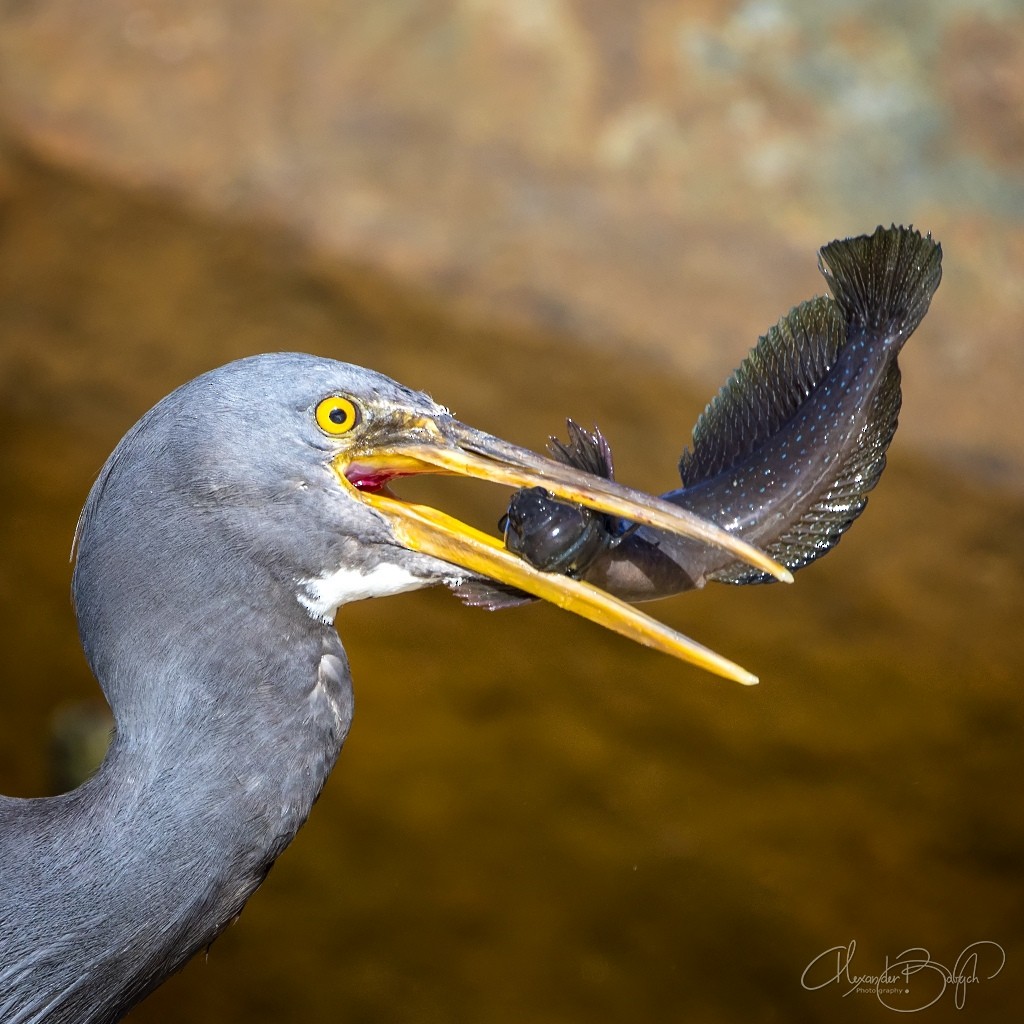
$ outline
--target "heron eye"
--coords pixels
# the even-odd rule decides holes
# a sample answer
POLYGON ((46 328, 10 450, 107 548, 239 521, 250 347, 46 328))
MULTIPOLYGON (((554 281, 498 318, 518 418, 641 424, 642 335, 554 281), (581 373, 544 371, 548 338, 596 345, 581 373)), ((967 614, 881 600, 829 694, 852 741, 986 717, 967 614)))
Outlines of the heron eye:
POLYGON ((315 418, 318 425, 325 433, 334 436, 344 434, 356 426, 360 421, 360 412, 356 405, 349 399, 341 396, 332 396, 322 400, 317 406, 315 412, 315 418))

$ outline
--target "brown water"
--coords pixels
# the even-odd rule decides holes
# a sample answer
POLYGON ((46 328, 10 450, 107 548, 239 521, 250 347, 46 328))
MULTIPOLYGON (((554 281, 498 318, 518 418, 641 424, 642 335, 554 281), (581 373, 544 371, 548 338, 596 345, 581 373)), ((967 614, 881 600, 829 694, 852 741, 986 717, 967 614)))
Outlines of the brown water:
MULTIPOLYGON (((661 605, 656 614, 762 675, 753 691, 711 679, 544 606, 487 615, 434 591, 352 606, 338 620, 353 666, 359 711, 339 766, 311 819, 235 927, 131 1017, 148 1021, 708 1022, 894 1020, 872 997, 801 987, 803 968, 824 949, 857 940, 854 973, 875 974, 908 947, 921 946, 949 967, 971 941, 998 941, 1008 957, 1000 976, 970 985, 960 1012, 949 990, 921 1020, 1004 1021, 1024 1003, 1021 641, 1024 506, 908 457, 897 440, 890 466, 863 519, 835 552, 788 587, 717 588, 661 605)), ((0 536, 0 606, 7 677, 0 695, 0 791, 33 796, 48 790, 50 719, 60 705, 98 694, 78 650, 68 595, 70 542, 78 509, 105 454, 143 409, 180 381, 236 355, 293 347, 367 364, 431 392, 470 422, 536 448, 566 414, 601 425, 613 442, 622 479, 655 491, 672 486, 674 460, 704 399, 661 369, 549 339, 452 322, 422 297, 402 294, 358 267, 318 265, 274 231, 227 225, 15 161, 0 186, 0 536)), ((462 486, 453 500, 480 520, 498 516, 501 495, 462 486)), ((425 485, 440 501, 454 493, 443 481, 425 485)))

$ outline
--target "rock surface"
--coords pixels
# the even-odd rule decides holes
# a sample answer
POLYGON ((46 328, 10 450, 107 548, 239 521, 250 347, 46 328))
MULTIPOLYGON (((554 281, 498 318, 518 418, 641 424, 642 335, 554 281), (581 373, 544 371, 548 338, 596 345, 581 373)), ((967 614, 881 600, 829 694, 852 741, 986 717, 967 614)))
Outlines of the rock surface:
POLYGON ((560 331, 660 358, 703 385, 717 385, 741 352, 790 305, 820 288, 811 253, 826 240, 891 220, 912 221, 933 231, 946 248, 946 279, 923 341, 908 352, 907 397, 914 407, 903 434, 935 454, 1000 471, 1010 483, 1024 464, 1024 430, 1007 420, 1024 376, 1019 340, 1024 330, 1024 15, 1008 2, 883 5, 766 0, 730 3, 654 0, 632 5, 548 0, 351 4, 226 0, 141 4, 120 0, 9 4, 0 16, 0 108, 9 138, 45 159, 240 219, 284 225, 317 252, 385 273, 402 288, 429 293, 465 317, 560 331))
POLYGON ((933 454, 989 468, 1011 483, 1024 462, 1024 433, 1005 422, 1024 376, 1019 340, 1024 329, 1024 16, 1009 2, 873 4, 790 0, 613 3, 566 0, 472 0, 339 4, 322 0, 196 0, 143 4, 121 0, 46 0, 8 6, 0 16, 0 109, 9 139, 45 160, 243 220, 283 225, 318 253, 384 273, 401 287, 435 296, 458 316, 549 329, 663 359, 704 386, 715 386, 749 344, 793 303, 820 289, 811 254, 820 243, 888 221, 913 221, 941 238, 947 251, 946 280, 921 342, 908 352, 907 396, 914 409, 903 433, 933 454))

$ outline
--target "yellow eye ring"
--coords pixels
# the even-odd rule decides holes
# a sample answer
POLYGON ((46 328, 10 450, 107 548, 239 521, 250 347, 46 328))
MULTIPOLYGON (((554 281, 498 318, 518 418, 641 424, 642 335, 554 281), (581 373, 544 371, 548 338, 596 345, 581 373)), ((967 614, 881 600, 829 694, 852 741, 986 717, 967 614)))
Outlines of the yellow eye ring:
POLYGON ((321 430, 328 435, 335 436, 345 434, 360 423, 361 415, 359 409, 351 400, 342 396, 334 395, 320 401, 315 410, 315 419, 321 430))

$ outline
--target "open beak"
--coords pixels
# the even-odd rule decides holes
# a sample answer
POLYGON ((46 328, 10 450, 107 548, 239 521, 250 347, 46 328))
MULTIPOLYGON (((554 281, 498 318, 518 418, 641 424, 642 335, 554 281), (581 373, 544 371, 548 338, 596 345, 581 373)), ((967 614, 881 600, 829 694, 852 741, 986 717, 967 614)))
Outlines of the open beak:
POLYGON ((746 670, 593 585, 566 576, 539 571, 505 548, 502 542, 434 508, 402 501, 385 489, 393 477, 425 473, 453 474, 487 480, 516 488, 541 486, 555 497, 651 527, 718 546, 784 582, 793 582, 788 570, 757 549, 706 520, 661 499, 551 460, 448 418, 416 417, 359 449, 335 457, 335 471, 361 501, 373 508, 388 521, 397 541, 408 549, 432 556, 483 577, 510 585, 582 616, 634 640, 747 686, 759 680, 746 670))

